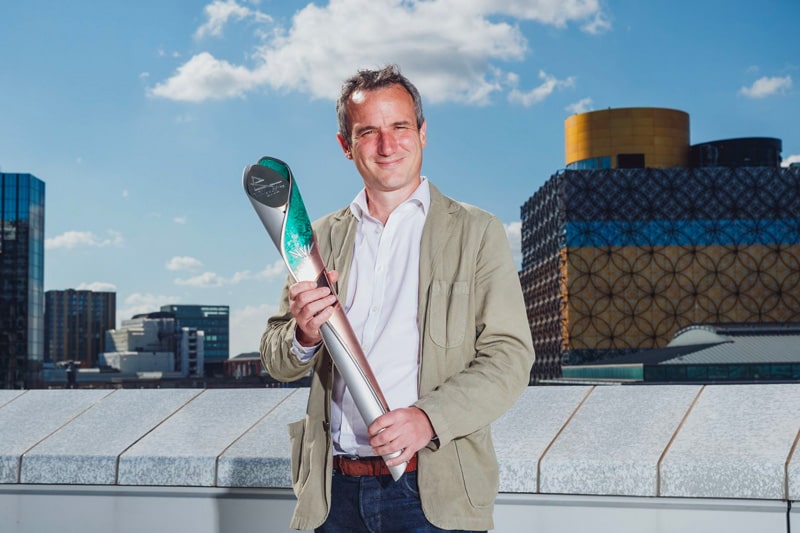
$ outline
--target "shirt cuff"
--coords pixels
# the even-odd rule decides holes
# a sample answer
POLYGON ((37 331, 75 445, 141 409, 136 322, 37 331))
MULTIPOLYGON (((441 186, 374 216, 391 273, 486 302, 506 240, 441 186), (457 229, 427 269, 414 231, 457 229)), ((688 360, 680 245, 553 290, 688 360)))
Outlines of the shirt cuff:
POLYGON ((304 346, 299 343, 296 336, 296 332, 294 333, 292 347, 291 352, 302 362, 306 362, 310 360, 321 344, 321 342, 313 346, 307 347, 304 346))

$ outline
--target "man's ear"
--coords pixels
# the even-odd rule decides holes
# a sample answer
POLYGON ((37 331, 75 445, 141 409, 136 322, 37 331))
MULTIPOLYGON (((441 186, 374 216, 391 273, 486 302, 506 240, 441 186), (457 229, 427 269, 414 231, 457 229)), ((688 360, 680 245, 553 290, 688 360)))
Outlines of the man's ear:
POLYGON ((352 155, 350 145, 348 141, 343 137, 341 133, 337 133, 337 139, 343 151, 346 158, 348 159, 352 159, 352 155))

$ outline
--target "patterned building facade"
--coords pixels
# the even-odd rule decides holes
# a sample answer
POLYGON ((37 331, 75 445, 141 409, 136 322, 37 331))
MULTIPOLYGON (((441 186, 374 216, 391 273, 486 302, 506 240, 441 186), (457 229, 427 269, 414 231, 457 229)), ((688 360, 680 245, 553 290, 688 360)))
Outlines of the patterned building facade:
MULTIPOLYGON (((600 360, 639 350, 665 346, 677 330, 695 323, 737 324, 800 321, 800 168, 779 168, 780 141, 772 138, 709 142, 686 149, 693 166, 610 168, 601 164, 589 169, 561 171, 550 178, 522 207, 522 241, 523 261, 521 278, 538 359, 531 374, 534 380, 559 377, 562 362, 573 364, 600 360)), ((606 161, 615 161, 613 148, 606 161)))
POLYGON ((42 370, 44 337, 43 320, 45 183, 31 174, 0 173, 0 389, 38 388, 43 384, 42 370))
POLYGON ((106 331, 116 328, 116 292, 110 292, 68 289, 66 290, 53 290, 45 292, 45 351, 46 359, 56 362, 72 360, 78 362, 83 368, 96 367, 99 353, 104 352, 105 336, 106 331))

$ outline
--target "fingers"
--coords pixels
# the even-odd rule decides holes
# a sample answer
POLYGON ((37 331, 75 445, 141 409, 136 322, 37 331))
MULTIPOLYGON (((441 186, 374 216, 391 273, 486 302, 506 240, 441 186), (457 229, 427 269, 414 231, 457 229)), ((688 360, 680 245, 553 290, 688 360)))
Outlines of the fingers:
POLYGON ((416 407, 410 407, 391 411, 377 418, 368 428, 370 439, 369 443, 376 455, 388 456, 401 451, 400 455, 386 461, 387 465, 394 466, 411 459, 416 452, 428 444, 434 434, 433 429, 427 416, 423 411, 416 407))
MULTIPOLYGON (((332 315, 338 300, 328 287, 319 287, 313 282, 304 281, 293 284, 289 289, 289 311, 295 318, 297 326, 297 339, 302 345, 310 346, 318 343, 322 340, 319 329, 332 315)), ((334 279, 339 277, 334 275, 334 279)))

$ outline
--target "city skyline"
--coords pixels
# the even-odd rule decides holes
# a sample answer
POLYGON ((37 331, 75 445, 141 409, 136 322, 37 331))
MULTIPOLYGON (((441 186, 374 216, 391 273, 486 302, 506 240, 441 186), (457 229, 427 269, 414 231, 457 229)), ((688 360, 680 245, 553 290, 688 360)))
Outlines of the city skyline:
POLYGON ((292 167, 312 219, 347 204, 361 187, 360 177, 337 145, 334 101, 342 79, 359 68, 395 63, 420 87, 429 124, 423 172, 448 195, 494 212, 506 226, 518 261, 520 207, 553 173, 564 167, 564 120, 575 112, 622 107, 666 107, 689 112, 692 144, 726 138, 762 136, 782 138, 784 162, 800 161, 800 137, 795 126, 799 104, 800 66, 789 39, 800 8, 788 2, 764 2, 756 9, 742 2, 682 2, 654 6, 631 2, 454 2, 447 0, 378 3, 350 0, 311 4, 227 0, 169 5, 147 0, 132 7, 40 1, 0 6, 7 29, 0 37, 0 66, 12 82, 0 86, 0 171, 33 174, 47 184, 45 290, 84 289, 117 292, 117 322, 168 304, 230 305, 231 355, 256 349, 265 320, 275 309, 287 271, 241 190, 241 170, 265 154, 283 159, 292 167))

